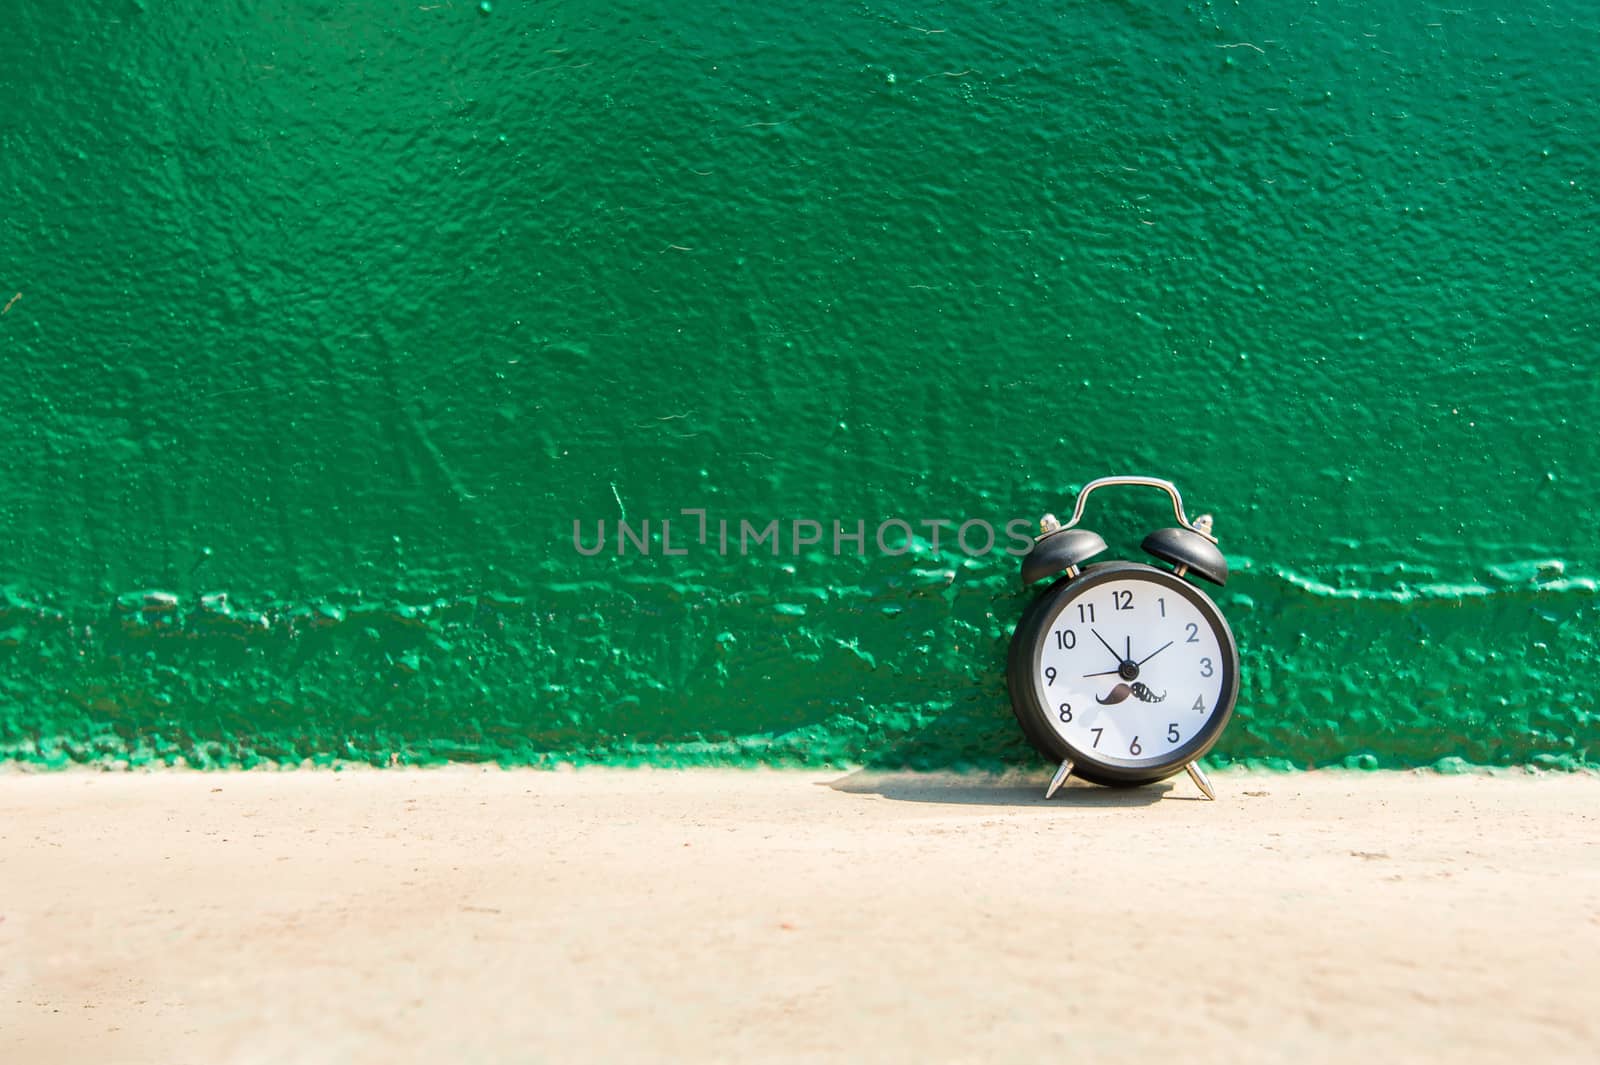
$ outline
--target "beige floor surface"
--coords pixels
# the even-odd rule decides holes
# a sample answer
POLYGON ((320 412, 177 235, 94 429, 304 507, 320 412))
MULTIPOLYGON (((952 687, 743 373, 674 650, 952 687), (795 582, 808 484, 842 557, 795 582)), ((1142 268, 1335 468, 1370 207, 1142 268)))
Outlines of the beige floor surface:
POLYGON ((1219 802, 1202 802, 1185 779, 1129 793, 1076 785, 1044 804, 1038 780, 753 771, 449 771, 0 774, 0 1063, 99 1062, 884 1061, 1598 1061, 1600 1050, 1600 777, 1218 773, 1219 802))

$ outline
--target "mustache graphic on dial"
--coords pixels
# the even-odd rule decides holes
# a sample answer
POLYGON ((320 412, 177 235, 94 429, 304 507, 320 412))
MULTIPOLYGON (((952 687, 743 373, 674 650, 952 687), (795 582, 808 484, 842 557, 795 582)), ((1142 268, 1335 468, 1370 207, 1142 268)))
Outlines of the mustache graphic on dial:
POLYGON ((1162 702, 1166 697, 1165 691, 1159 695, 1154 694, 1148 686, 1141 682, 1135 682, 1131 685, 1124 683, 1118 683, 1104 699, 1096 695, 1096 701, 1102 705, 1112 705, 1124 701, 1131 696, 1148 703, 1162 702))

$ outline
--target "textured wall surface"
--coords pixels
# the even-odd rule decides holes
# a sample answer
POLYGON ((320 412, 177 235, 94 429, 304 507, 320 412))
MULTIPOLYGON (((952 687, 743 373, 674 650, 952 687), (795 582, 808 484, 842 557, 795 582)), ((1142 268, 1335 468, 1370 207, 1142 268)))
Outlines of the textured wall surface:
MULTIPOLYGON (((880 554, 871 533, 883 519, 1032 519, 1102 473, 1146 472, 1176 479, 1195 511, 1212 510, 1236 576, 1221 596, 1245 658, 1239 714, 1212 758, 1327 764, 1576 764, 1600 760, 1600 504, 1596 500, 1600 366, 1600 11, 1591 3, 1006 3, 782 5, 643 2, 278 4, 7 0, 0 56, 0 755, 29 761, 580 760, 859 761, 927 765, 1029 761, 1003 696, 1003 646, 1026 600, 1012 556, 934 549, 924 525, 907 555, 880 554), (821 546, 719 555, 716 522, 818 520, 821 546), (651 553, 615 553, 615 521, 651 521, 651 553), (590 558, 573 549, 573 520, 608 523, 607 550, 590 558), (868 528, 867 551, 832 555, 833 520, 868 528), (712 544, 680 517, 666 558, 659 521, 705 507, 712 544)), ((1164 518, 1159 494, 1095 497, 1093 522, 1123 555, 1164 518)))

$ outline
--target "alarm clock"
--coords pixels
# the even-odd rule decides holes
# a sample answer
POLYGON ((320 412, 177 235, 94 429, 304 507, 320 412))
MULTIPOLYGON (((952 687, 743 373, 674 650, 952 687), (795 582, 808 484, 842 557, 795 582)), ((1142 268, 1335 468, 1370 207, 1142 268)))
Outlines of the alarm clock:
POLYGON ((1207 514, 1189 522, 1175 484, 1157 478, 1122 476, 1091 480, 1078 494, 1071 519, 1064 524, 1048 513, 1020 569, 1025 585, 1060 574, 1027 608, 1013 634, 1008 655, 1007 682, 1013 712, 1030 745, 1059 766, 1044 795, 1050 799, 1072 774, 1104 786, 1133 786, 1156 782, 1185 769, 1208 800, 1215 800, 1214 789, 1199 763, 1227 727, 1238 693, 1239 658, 1235 638, 1220 610, 1195 579, 1223 586, 1229 573, 1207 514), (1139 561, 1088 562, 1108 549, 1103 537, 1078 525, 1091 494, 1112 485, 1148 487, 1164 491, 1172 501, 1177 527, 1154 530, 1142 541, 1142 549, 1166 566, 1139 561))

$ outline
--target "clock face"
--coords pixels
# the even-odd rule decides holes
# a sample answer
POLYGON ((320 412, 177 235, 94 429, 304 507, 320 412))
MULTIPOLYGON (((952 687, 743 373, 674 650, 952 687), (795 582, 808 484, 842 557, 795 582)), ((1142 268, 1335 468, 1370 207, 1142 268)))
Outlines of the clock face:
POLYGON ((1233 639, 1214 604, 1190 584, 1168 572, 1136 563, 1086 572, 1043 610, 1035 630, 1034 689, 1048 727, 1067 745, 1073 759, 1133 770, 1182 765, 1206 750, 1224 725, 1236 692, 1237 654, 1233 639))

